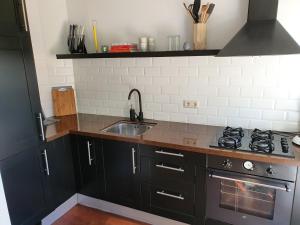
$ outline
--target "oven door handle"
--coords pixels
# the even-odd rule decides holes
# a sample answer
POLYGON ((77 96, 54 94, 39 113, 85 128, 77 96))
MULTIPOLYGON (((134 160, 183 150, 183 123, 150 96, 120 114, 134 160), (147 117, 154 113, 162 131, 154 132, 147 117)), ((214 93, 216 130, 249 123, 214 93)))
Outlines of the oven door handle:
POLYGON ((244 180, 230 177, 217 175, 210 173, 209 176, 210 177, 212 178, 226 180, 239 182, 251 184, 263 187, 270 188, 277 190, 289 192, 291 192, 291 190, 287 184, 281 184, 281 186, 277 185, 273 185, 269 184, 260 183, 252 181, 244 180))

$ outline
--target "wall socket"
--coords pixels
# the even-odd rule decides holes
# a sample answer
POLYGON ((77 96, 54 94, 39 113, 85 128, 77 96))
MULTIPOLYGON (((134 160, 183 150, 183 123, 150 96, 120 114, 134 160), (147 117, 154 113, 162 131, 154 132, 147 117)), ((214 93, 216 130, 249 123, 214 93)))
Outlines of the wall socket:
POLYGON ((197 109, 198 107, 199 106, 197 101, 188 100, 184 100, 183 103, 183 107, 186 108, 190 108, 197 109))

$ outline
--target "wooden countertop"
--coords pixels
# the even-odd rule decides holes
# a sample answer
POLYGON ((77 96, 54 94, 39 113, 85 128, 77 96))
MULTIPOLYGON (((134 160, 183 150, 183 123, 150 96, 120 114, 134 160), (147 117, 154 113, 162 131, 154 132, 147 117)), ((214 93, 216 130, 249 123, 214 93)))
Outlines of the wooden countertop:
POLYGON ((214 126, 200 125, 181 123, 150 120, 146 122, 153 122, 158 124, 143 135, 135 137, 128 137, 102 132, 103 129, 121 120, 127 120, 128 118, 117 117, 86 114, 77 114, 79 115, 66 116, 57 118, 61 120, 55 124, 48 126, 46 132, 47 141, 51 141, 70 133, 84 135, 98 138, 116 140, 151 145, 199 153, 223 156, 265 162, 300 166, 300 148, 295 146, 293 148, 296 158, 294 159, 268 155, 264 155, 252 153, 226 150, 211 148, 209 146, 217 136, 218 131, 223 128, 214 126))

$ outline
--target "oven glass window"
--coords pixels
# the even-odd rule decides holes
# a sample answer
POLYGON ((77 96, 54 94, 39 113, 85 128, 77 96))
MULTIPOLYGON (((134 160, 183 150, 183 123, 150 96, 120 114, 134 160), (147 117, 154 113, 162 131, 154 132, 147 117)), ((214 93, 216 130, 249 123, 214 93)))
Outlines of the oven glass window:
POLYGON ((256 216, 259 217, 269 219, 273 219, 275 206, 276 190, 269 188, 258 186, 251 184, 240 182, 221 180, 220 199, 220 207, 238 212, 256 216))

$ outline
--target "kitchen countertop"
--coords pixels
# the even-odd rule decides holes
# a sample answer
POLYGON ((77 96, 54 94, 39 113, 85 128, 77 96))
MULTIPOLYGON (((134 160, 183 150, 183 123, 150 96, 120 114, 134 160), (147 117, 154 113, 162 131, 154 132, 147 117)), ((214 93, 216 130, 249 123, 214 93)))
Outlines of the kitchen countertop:
POLYGON ((295 153, 295 159, 287 158, 276 156, 258 154, 246 152, 242 152, 231 150, 225 150, 208 147, 216 137, 220 127, 204 125, 200 125, 174 122, 156 121, 150 120, 146 122, 153 122, 158 124, 142 135, 134 137, 127 137, 109 133, 106 133, 101 130, 121 120, 128 120, 128 118, 117 117, 87 114, 78 114, 69 116, 57 117, 60 121, 54 124, 47 126, 46 135, 48 142, 69 134, 79 134, 98 138, 107 139, 137 143, 169 148, 198 153, 216 155, 264 162, 282 164, 300 166, 300 147, 292 146, 295 153))

